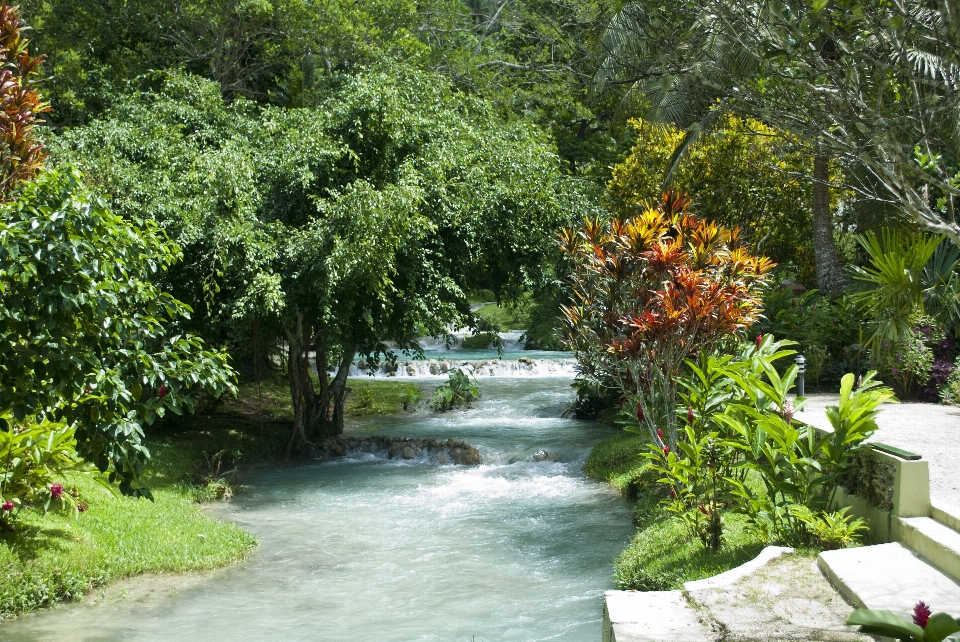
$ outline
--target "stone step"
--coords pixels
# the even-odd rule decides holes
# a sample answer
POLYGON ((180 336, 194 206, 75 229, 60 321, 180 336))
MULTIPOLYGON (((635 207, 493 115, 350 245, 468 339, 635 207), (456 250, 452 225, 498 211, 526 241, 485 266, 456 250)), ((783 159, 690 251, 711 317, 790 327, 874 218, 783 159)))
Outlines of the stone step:
POLYGON ((960 532, 960 508, 937 499, 931 498, 931 518, 955 531, 960 532))
POLYGON ((845 598, 857 607, 892 611, 910 620, 914 605, 921 600, 928 604, 934 612, 946 612, 955 616, 960 615, 960 585, 899 543, 892 543, 863 547, 821 552, 818 557, 818 566, 845 598))
POLYGON ((901 519, 900 535, 898 540, 932 565, 956 581, 960 581, 960 533, 946 525, 929 517, 910 517, 901 519))
POLYGON ((680 590, 647 592, 635 591, 606 591, 605 596, 602 642, 713 642, 714 637, 706 626, 700 622, 696 612, 684 597, 680 590))

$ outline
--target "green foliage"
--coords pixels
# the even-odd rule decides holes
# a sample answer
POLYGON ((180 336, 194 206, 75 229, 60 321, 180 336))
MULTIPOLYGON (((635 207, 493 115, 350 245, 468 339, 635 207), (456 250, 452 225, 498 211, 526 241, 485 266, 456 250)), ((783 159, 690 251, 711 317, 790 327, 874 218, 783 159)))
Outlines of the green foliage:
POLYGON ((617 432, 595 444, 584 465, 584 473, 590 477, 605 481, 614 487, 624 496, 632 500, 636 500, 641 493, 655 488, 655 477, 646 470, 647 460, 640 454, 648 441, 644 435, 617 430, 617 432))
MULTIPOLYGON (((914 622, 908 621, 890 611, 883 610, 857 609, 850 616, 847 621, 847 625, 859 625, 861 632, 872 635, 881 636, 898 640, 917 642, 940 642, 960 630, 960 623, 952 617, 945 613, 928 614, 928 618, 923 627, 914 622)), ((921 602, 918 607, 924 604, 921 602)))
POLYGON ((872 231, 857 239, 869 256, 870 266, 854 268, 854 278, 868 286, 851 295, 853 299, 873 325, 873 331, 867 341, 875 349, 883 342, 897 341, 906 336, 913 327, 912 319, 915 315, 924 311, 924 296, 923 277, 924 269, 942 242, 942 237, 929 234, 922 234, 912 237, 890 228, 884 228, 879 238, 872 231))
POLYGON ((892 385, 898 396, 905 398, 916 397, 918 387, 924 386, 930 378, 934 363, 934 353, 932 347, 942 342, 946 336, 936 320, 922 316, 915 316, 910 319, 911 328, 905 334, 892 341, 882 341, 873 352, 873 363, 877 369, 892 385))
POLYGON ((401 389, 399 396, 402 407, 404 411, 408 410, 410 406, 415 406, 421 402, 423 398, 423 393, 419 386, 409 385, 401 389))
POLYGON ((856 543, 862 533, 866 533, 869 529, 866 523, 861 519, 848 516, 849 506, 833 512, 822 511, 818 513, 806 506, 796 505, 791 508, 792 516, 802 522, 813 543, 822 549, 829 550, 848 547, 856 543))
MULTIPOLYGON (((794 147, 788 137, 757 122, 728 116, 723 118, 707 133, 703 133, 692 148, 684 155, 669 182, 670 188, 695 195, 697 212, 706 218, 732 228, 739 228, 755 252, 761 252, 779 264, 790 263, 798 267, 800 282, 814 282, 809 186, 800 176, 807 168, 810 159, 794 147)), ((616 211, 625 213, 642 206, 651 195, 660 193, 667 170, 684 138, 684 131, 670 125, 654 123, 637 118, 629 121, 636 138, 629 156, 613 168, 613 176, 608 185, 608 195, 616 211)))
POLYGON ((465 292, 490 283, 507 301, 545 278, 544 257, 556 252, 552 232, 574 212, 591 208, 578 184, 564 178, 555 151, 540 131, 519 122, 503 122, 486 102, 456 92, 442 77, 399 65, 386 65, 347 77, 312 97, 307 108, 260 108, 241 100, 226 105, 217 85, 183 74, 157 74, 156 87, 118 103, 102 121, 72 131, 52 143, 57 160, 76 159, 124 214, 149 216, 163 226, 183 249, 185 261, 165 276, 172 290, 197 309, 189 328, 218 344, 230 344, 237 353, 250 343, 254 326, 263 351, 286 342, 299 440, 341 430, 347 371, 357 353, 375 362, 387 351, 386 340, 413 350, 418 334, 445 335, 449 324, 462 324, 468 317, 465 292), (309 380, 308 346, 316 351, 319 382, 309 380))
POLYGON ((0 430, 0 505, 0 529, 12 527, 19 512, 26 508, 49 509, 52 505, 77 511, 85 508, 68 492, 63 491, 62 486, 57 490, 50 490, 66 472, 90 469, 76 455, 74 431, 70 426, 28 423, 22 424, 14 422, 8 417, 5 421, 6 427, 0 430))
POLYGON ((511 307, 502 306, 495 304, 486 305, 477 310, 475 314, 485 319, 489 327, 498 331, 521 330, 526 329, 529 324, 529 318, 526 313, 529 306, 528 301, 523 301, 519 304, 511 307))
POLYGON ((661 441, 648 446, 647 456, 671 492, 670 509, 712 548, 719 547, 721 508, 729 503, 748 518, 751 526, 764 541, 809 543, 812 528, 826 537, 854 536, 859 529, 847 523, 842 514, 828 513, 839 479, 849 470, 852 456, 876 429, 875 418, 880 404, 893 398, 891 392, 873 380, 869 372, 854 391, 855 376, 849 373, 842 379, 840 405, 828 407, 826 413, 835 431, 823 435, 811 426, 797 425, 792 419, 795 409, 787 396, 797 375, 797 365, 790 366, 781 376, 774 363, 795 353, 769 336, 742 351, 739 358, 702 356, 700 364, 688 363, 694 376, 681 380, 681 397, 687 406, 688 423, 675 453, 661 441))
POLYGON ((458 368, 450 371, 448 378, 448 382, 435 389, 432 398, 433 405, 439 411, 444 412, 453 408, 471 403, 480 397, 480 391, 476 384, 476 379, 458 368))
POLYGON ((497 343, 499 339, 499 335, 494 332, 482 332, 474 335, 465 336, 461 343, 462 349, 475 350, 484 350, 489 348, 497 343))
POLYGON ((850 371, 858 375, 867 372, 870 353, 864 346, 862 316, 849 296, 834 297, 826 296, 815 290, 808 290, 796 296, 790 284, 775 283, 764 295, 764 318, 751 332, 762 335, 771 334, 797 343, 796 350, 806 358, 806 389, 837 389, 842 376, 850 371))
POLYGON ((691 537, 688 528, 657 503, 661 496, 657 493, 648 493, 640 497, 635 512, 638 529, 630 544, 614 562, 614 587, 620 590, 658 591, 663 590, 682 590, 684 582, 708 578, 754 559, 764 545, 763 541, 750 529, 744 516, 729 512, 722 514, 725 525, 723 548, 715 553, 704 547, 696 537, 691 537))
POLYGON ((149 454, 143 443, 143 427, 170 411, 177 414, 194 411, 197 391, 204 390, 215 396, 234 389, 226 354, 205 349, 200 338, 180 331, 177 322, 189 316, 190 308, 162 290, 155 279, 180 257, 154 223, 120 217, 82 186, 79 172, 48 172, 21 188, 15 201, 3 205, 4 215, 0 230, 0 359, 0 413, 11 412, 18 422, 36 416, 38 421, 64 422, 74 428, 78 454, 119 483, 122 493, 150 495, 137 481, 149 454))

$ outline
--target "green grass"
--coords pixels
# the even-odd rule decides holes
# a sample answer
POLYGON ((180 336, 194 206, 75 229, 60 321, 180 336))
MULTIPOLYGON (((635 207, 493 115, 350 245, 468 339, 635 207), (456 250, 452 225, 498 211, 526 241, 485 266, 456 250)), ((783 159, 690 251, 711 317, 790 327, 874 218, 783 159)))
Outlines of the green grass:
POLYGON ((347 385, 352 390, 347 399, 346 410, 348 416, 384 416, 403 412, 403 393, 407 388, 418 389, 423 399, 430 397, 419 384, 392 380, 382 380, 358 377, 349 380, 347 385))
POLYGON ((681 590, 684 582, 707 578, 740 565, 752 559, 762 550, 764 543, 749 530, 744 517, 729 511, 723 513, 724 529, 724 546, 716 553, 711 553, 675 519, 663 509, 664 487, 656 482, 657 475, 643 470, 644 459, 639 454, 646 440, 644 436, 620 430, 595 445, 585 465, 585 471, 589 476, 606 481, 619 490, 624 496, 636 500, 633 519, 638 528, 633 540, 614 562, 614 581, 616 588, 623 590, 681 590))
POLYGON ((0 534, 0 620, 62 601, 81 597, 89 590, 116 579, 143 573, 181 572, 215 568, 243 559, 256 544, 256 539, 236 525, 212 519, 195 501, 195 490, 182 479, 190 472, 184 464, 187 458, 172 444, 155 444, 153 471, 146 476, 155 497, 155 502, 118 497, 84 475, 71 475, 63 485, 78 488, 81 499, 89 503, 89 510, 76 516, 71 513, 51 512, 44 515, 25 511, 19 516, 17 530, 0 534))
POLYGON ((518 308, 504 307, 494 304, 488 304, 477 310, 476 314, 482 317, 494 328, 500 331, 515 330, 521 330, 526 329, 529 325, 529 316, 526 312, 526 306, 516 307, 518 308))

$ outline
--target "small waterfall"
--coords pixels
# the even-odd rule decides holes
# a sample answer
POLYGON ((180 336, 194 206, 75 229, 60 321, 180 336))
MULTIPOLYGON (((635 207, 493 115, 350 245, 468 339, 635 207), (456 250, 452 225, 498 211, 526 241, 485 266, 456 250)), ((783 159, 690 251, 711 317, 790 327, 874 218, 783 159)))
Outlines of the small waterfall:
POLYGON ((452 358, 397 361, 394 365, 384 361, 374 369, 363 360, 352 365, 349 373, 350 377, 361 376, 427 378, 447 378, 449 372, 458 368, 478 378, 491 377, 561 377, 572 378, 577 375, 575 359, 535 359, 520 357, 519 359, 459 360, 452 358))
MULTIPOLYGON (((424 353, 428 355, 434 352, 454 352, 462 349, 462 345, 464 338, 472 336, 472 332, 467 329, 458 329, 450 332, 454 339, 448 344, 444 338, 424 337, 418 338, 417 341, 424 353)), ((525 331, 521 330, 510 331, 498 333, 503 344, 502 349, 507 352, 524 350, 525 331)), ((388 346, 395 347, 388 342, 388 346)))

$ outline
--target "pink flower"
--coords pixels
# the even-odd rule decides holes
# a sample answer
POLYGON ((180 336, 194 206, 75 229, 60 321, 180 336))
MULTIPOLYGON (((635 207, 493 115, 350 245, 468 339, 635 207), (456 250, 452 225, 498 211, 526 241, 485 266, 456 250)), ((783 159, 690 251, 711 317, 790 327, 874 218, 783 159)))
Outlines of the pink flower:
POLYGON ((163 385, 162 384, 158 390, 159 396, 161 400, 166 396, 167 392, 167 388, 163 385))
POLYGON ((656 432, 661 442, 664 440, 664 434, 662 430, 663 429, 657 428, 656 432))
POLYGON ((795 410, 791 401, 788 399, 785 405, 783 414, 785 422, 788 424, 790 424, 794 415, 795 410))
POLYGON ((642 406, 639 402, 637 405, 636 414, 638 421, 642 423, 644 420, 644 414, 642 406))
POLYGON ((856 386, 858 390, 862 385, 863 378, 862 374, 858 376, 858 377, 856 386))
POLYGON ((764 335, 761 334, 756 337, 756 346, 758 350, 760 348, 764 338, 764 335))
POLYGON ((60 499, 62 495, 64 490, 62 484, 52 484, 50 487, 50 491, 52 499, 56 500, 60 499))
POLYGON ((672 499, 676 499, 677 495, 676 491, 675 489, 671 487, 670 490, 670 498, 672 499))
POLYGON ((663 447, 663 451, 664 455, 668 455, 671 451, 670 447, 668 445, 664 445, 663 447))
POLYGON ((913 622, 922 628, 925 628, 931 615, 931 611, 928 605, 926 605, 922 600, 915 605, 913 613, 913 622))
POLYGON ((687 414, 688 423, 692 425, 693 424, 695 420, 695 416, 694 411, 692 407, 688 407, 687 414))
POLYGON ((0 509, 1 509, 6 512, 9 512, 13 510, 15 506, 13 502, 10 500, 8 500, 1 505, 0 504, 0 509))

